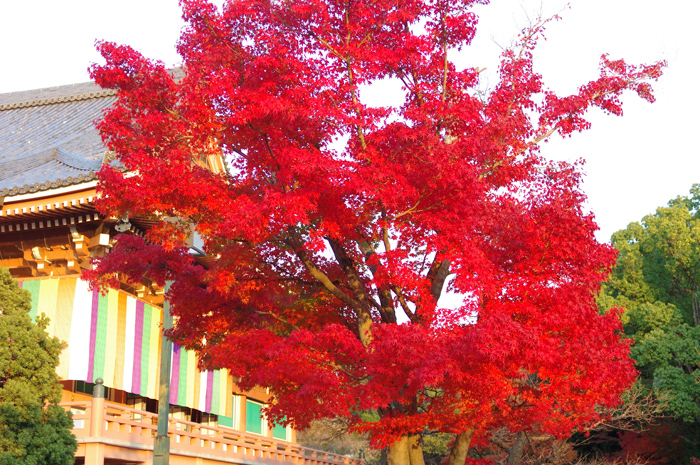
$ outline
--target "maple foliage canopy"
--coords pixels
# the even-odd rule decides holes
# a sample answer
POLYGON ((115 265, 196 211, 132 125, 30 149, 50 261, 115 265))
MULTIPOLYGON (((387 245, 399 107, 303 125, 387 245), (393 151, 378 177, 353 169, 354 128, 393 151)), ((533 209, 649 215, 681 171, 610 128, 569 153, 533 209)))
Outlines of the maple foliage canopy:
POLYGON ((557 133, 563 136, 589 128, 584 113, 593 106, 621 115, 620 94, 627 89, 652 102, 649 81, 659 77, 664 63, 636 67, 602 56, 600 77, 566 97, 549 91, 533 68, 533 51, 545 22, 533 23, 501 57, 498 82, 488 92, 479 92, 479 68, 460 69, 451 58, 473 39, 478 21, 470 7, 486 1, 406 0, 233 0, 220 10, 205 0, 181 0, 186 26, 178 45, 185 77, 176 80, 160 62, 148 60, 132 49, 103 41, 98 46, 107 63, 92 67, 92 76, 101 86, 118 90, 117 102, 98 124, 104 139, 130 174, 109 165, 100 171, 101 212, 119 216, 178 219, 158 222, 145 236, 124 235, 89 275, 96 283, 115 285, 118 279, 173 281, 169 296, 176 319, 173 339, 201 351, 204 366, 228 368, 243 387, 268 386, 275 402, 269 408, 270 418, 300 427, 319 417, 346 416, 380 446, 427 429, 458 433, 473 430, 475 440, 496 425, 509 425, 514 431, 535 428, 562 436, 597 416, 595 405, 613 406, 635 375, 616 314, 598 315, 593 297, 614 261, 613 249, 594 240, 594 218, 582 210, 581 166, 549 162, 539 155, 538 144, 557 133), (366 86, 386 79, 399 83, 405 99, 399 107, 378 107, 363 99, 366 86), (207 254, 218 259, 200 266, 181 244, 192 226, 204 240, 207 254), (215 174, 206 167, 206 157, 221 155, 227 160, 228 172, 215 174), (379 411, 379 421, 363 421, 359 414, 367 410, 379 411))

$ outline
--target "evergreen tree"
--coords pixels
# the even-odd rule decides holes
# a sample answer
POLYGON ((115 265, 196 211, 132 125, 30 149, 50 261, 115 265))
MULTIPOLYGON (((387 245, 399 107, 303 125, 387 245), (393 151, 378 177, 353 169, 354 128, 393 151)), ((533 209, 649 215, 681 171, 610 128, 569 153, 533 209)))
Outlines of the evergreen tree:
POLYGON ((61 397, 61 388, 55 371, 59 361, 59 353, 67 345, 54 337, 49 337, 46 331, 49 319, 42 313, 34 324, 29 315, 31 304, 30 294, 20 289, 6 269, 0 269, 0 465, 23 464, 39 465, 43 464, 60 465, 73 463, 77 444, 70 430, 72 426, 69 414, 58 404, 61 397))
POLYGON ((626 309, 622 319, 625 334, 633 339, 632 354, 642 379, 654 392, 668 398, 666 413, 675 420, 672 426, 676 429, 669 440, 682 439, 681 446, 687 454, 700 454, 700 338, 700 309, 698 305, 700 294, 700 184, 695 184, 687 196, 680 196, 642 219, 613 234, 612 243, 620 254, 610 278, 603 286, 599 304, 603 311, 616 306, 626 309))
POLYGON ((620 255, 610 279, 603 287, 604 292, 600 302, 604 309, 616 306, 627 308, 623 318, 625 333, 636 341, 632 353, 644 378, 652 380, 654 388, 660 391, 669 391, 673 394, 669 406, 669 413, 686 422, 700 422, 700 389, 697 380, 700 375, 700 329, 697 312, 697 302, 700 277, 700 185, 694 185, 689 197, 679 197, 670 201, 667 207, 658 208, 654 214, 647 215, 640 223, 631 223, 626 229, 616 232, 611 239, 620 255))

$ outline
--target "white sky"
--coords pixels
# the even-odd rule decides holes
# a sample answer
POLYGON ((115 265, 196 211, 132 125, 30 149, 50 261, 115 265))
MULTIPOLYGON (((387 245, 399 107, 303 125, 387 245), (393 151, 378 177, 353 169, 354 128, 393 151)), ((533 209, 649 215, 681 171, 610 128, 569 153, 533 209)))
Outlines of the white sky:
MULTIPOLYGON (((666 59, 670 65, 656 87, 657 102, 651 105, 630 94, 625 99, 625 114, 622 118, 592 114, 593 128, 588 132, 547 144, 544 152, 547 157, 572 161, 581 158, 587 159, 584 188, 589 197, 589 207, 594 213, 601 228, 597 238, 606 242, 613 232, 653 211, 673 197, 687 193, 693 183, 700 182, 700 149, 695 139, 698 134, 700 99, 700 41, 695 23, 700 15, 700 2, 671 0, 661 3, 648 0, 572 0, 570 9, 563 11, 563 20, 549 26, 546 40, 536 51, 536 69, 544 75, 545 83, 557 93, 574 92, 579 85, 596 77, 599 57, 603 53, 635 63, 666 59)), ((87 66, 101 59, 94 49, 95 39, 102 39, 130 45, 149 57, 157 58, 169 65, 180 63, 174 48, 182 24, 177 0, 35 0, 24 2, 3 2, 0 8, 0 93, 32 89, 88 81, 87 66)), ((489 68, 486 74, 496 71, 500 45, 507 45, 520 29, 527 24, 526 13, 532 16, 541 8, 547 15, 562 10, 566 2, 560 0, 494 0, 492 5, 477 7, 481 26, 474 44, 464 54, 465 64, 489 68)))

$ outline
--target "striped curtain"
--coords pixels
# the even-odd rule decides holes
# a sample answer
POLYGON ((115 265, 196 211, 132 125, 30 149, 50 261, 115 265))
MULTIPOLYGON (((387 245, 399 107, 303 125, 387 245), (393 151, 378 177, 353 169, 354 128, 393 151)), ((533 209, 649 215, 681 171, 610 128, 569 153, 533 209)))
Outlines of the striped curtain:
MULTIPOLYGON (((62 353, 57 371, 61 379, 79 380, 91 383, 98 378, 103 378, 105 386, 156 399, 159 384, 162 310, 137 299, 123 292, 110 289, 104 297, 97 290, 89 291, 87 282, 74 278, 50 278, 46 279, 19 281, 20 286, 32 295, 31 317, 35 319, 42 312, 50 318, 49 334, 67 342, 68 346, 62 353)), ((196 354, 173 344, 170 395, 170 404, 189 407, 208 413, 231 416, 233 381, 226 370, 202 372, 196 369, 197 361, 196 354)))

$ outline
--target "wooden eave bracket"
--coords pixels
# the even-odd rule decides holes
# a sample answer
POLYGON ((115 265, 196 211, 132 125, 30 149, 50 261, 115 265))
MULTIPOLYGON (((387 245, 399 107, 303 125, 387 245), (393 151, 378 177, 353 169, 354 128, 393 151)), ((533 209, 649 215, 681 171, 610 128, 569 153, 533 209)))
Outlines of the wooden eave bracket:
POLYGON ((71 239, 75 247, 76 254, 81 257, 85 257, 90 255, 89 246, 89 242, 87 238, 78 232, 75 225, 71 225, 70 228, 71 235, 71 239))

